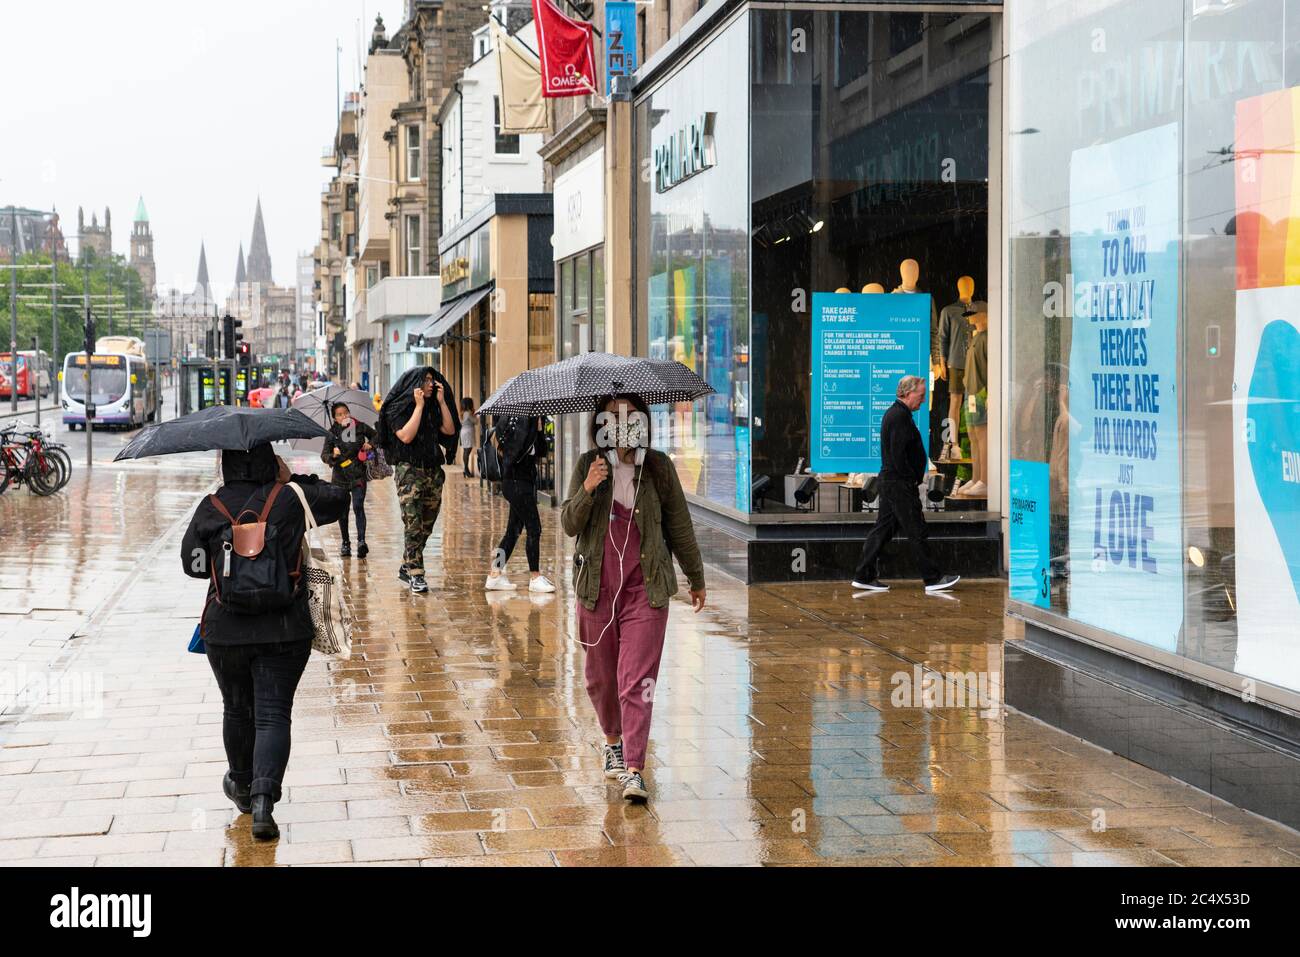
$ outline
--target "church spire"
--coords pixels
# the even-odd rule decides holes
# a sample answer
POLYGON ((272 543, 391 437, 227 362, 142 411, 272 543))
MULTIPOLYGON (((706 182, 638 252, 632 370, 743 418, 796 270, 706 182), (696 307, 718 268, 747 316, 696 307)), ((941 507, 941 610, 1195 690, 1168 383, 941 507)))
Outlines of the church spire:
POLYGON ((240 242, 237 264, 235 274, 235 284, 237 288, 243 285, 246 281, 246 273, 244 249, 242 242, 240 242))
POLYGON ((273 284, 271 264, 261 205, 259 196, 256 207, 251 244, 249 249, 246 270, 246 280, 250 283, 273 284))
POLYGON ((208 270, 206 259, 205 244, 201 241, 200 255, 196 285, 196 294, 201 295, 206 299, 211 299, 211 293, 208 270))

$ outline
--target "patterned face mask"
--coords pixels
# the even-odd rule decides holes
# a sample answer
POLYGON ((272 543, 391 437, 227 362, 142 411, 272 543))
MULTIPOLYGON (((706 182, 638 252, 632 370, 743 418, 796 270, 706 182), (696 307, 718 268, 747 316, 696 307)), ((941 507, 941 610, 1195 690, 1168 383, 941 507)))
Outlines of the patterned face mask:
POLYGON ((646 426, 643 415, 639 412, 632 412, 625 421, 618 424, 615 430, 616 445, 620 448, 640 448, 646 443, 646 426))

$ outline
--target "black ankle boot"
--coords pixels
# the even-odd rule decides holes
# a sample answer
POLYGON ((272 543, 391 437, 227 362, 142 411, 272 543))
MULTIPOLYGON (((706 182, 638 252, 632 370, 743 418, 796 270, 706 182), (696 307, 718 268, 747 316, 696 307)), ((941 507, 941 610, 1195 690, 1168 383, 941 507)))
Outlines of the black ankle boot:
POLYGON ((224 776, 222 784, 224 794, 235 804, 240 813, 247 814, 251 812, 251 797, 249 788, 246 786, 242 788, 237 785, 229 771, 224 776))
POLYGON ((365 559, 368 554, 369 549, 365 541, 363 540, 359 542, 356 555, 360 559, 365 559))
POLYGON ((279 829, 272 815, 273 807, 273 802, 269 794, 252 795, 251 804, 251 812, 253 817, 252 832, 254 838, 263 841, 276 840, 279 836, 279 829))
POLYGON ((342 544, 340 551, 340 557, 351 557, 351 547, 350 542, 345 541, 342 544))

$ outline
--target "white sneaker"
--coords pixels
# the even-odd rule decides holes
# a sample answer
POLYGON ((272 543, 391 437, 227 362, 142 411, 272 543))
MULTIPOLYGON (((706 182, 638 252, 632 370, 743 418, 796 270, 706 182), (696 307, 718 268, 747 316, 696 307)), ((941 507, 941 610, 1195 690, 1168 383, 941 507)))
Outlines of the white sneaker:
POLYGON ((556 591, 555 585, 544 576, 539 576, 531 578, 529 585, 529 591, 535 593, 552 593, 556 591))
POLYGON ((485 584, 485 590, 490 591, 507 591, 516 589, 516 585, 510 581, 505 575, 492 575, 487 578, 485 584))
POLYGON ((966 497, 979 498, 983 498, 987 496, 987 487, 985 483, 977 481, 968 484, 962 488, 962 495, 966 497))

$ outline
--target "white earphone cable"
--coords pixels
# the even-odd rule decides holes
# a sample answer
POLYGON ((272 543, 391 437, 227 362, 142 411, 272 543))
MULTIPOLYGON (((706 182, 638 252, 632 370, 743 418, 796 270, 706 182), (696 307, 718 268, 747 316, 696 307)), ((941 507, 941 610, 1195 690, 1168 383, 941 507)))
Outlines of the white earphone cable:
MULTIPOLYGON (((587 643, 581 640, 580 633, 577 642, 587 648, 593 648, 597 646, 616 619, 617 601, 621 593, 625 578, 625 563, 624 558, 630 537, 630 531, 634 520, 636 503, 639 497, 639 490, 644 467, 644 458, 640 456, 641 460, 637 468, 637 474, 632 507, 629 511, 624 541, 621 549, 610 539, 610 545, 618 556, 619 562, 619 583, 611 602, 611 616, 609 621, 604 627, 595 642, 587 643)), ((611 485, 611 497, 610 522, 612 523, 615 514, 614 509, 616 498, 615 478, 611 467, 610 481, 611 485)))

